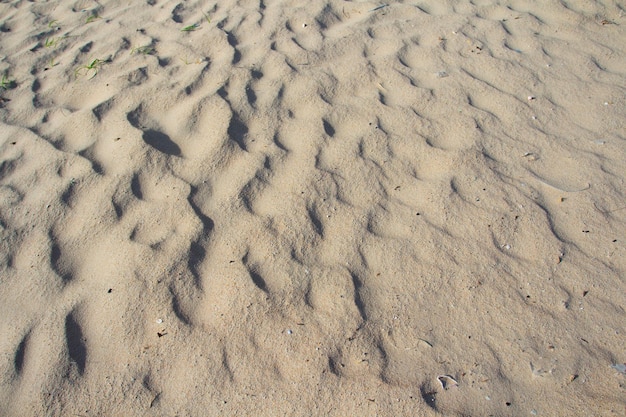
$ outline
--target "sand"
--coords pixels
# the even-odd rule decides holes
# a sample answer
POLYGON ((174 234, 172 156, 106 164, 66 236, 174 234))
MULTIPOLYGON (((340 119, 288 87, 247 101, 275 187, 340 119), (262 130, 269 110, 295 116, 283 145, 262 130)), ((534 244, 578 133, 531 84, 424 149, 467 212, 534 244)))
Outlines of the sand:
POLYGON ((339 1, 252 0, 44 1, 13 0, 0 2, 0 207, 0 416, 623 416, 626 411, 626 376, 618 365, 626 362, 626 7, 623 0, 475 0, 339 1))

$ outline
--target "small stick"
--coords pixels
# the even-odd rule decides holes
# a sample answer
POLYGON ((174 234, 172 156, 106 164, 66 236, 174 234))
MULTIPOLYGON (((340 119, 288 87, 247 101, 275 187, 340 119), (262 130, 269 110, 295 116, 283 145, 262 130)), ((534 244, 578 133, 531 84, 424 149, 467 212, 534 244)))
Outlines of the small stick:
POLYGON ((369 10, 369 12, 373 12, 379 10, 388 6, 388 4, 385 4, 381 5, 369 10))

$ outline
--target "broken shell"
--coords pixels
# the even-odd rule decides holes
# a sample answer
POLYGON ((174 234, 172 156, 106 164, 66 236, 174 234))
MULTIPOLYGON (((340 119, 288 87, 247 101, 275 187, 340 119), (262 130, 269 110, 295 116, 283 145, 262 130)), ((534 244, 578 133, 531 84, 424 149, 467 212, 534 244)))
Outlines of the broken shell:
POLYGON ((458 383, 452 376, 448 375, 438 375, 437 378, 441 385, 444 390, 448 390, 452 387, 458 386, 458 383))

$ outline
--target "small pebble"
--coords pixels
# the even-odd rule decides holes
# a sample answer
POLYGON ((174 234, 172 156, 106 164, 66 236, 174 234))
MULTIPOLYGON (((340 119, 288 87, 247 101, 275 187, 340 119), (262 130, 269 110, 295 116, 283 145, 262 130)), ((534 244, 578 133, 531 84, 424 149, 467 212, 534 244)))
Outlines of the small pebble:
POLYGON ((159 318, 160 319, 156 319, 156 323, 160 324, 163 323, 163 320, 159 318))
POLYGON ((286 333, 289 335, 291 335, 293 333, 291 329, 289 329, 285 331, 287 332, 286 333))

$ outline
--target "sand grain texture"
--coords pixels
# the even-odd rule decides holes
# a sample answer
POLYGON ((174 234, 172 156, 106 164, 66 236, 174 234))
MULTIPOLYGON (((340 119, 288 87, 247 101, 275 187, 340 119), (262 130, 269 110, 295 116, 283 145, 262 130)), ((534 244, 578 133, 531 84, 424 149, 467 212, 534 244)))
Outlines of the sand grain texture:
POLYGON ((626 377, 610 365, 626 362, 626 2, 605 0, 519 1, 317 1, 271 0, 13 1, 0 2, 0 73, 5 75, 0 99, 0 416, 122 416, 313 415, 522 416, 625 415, 626 377), (436 377, 449 374, 459 384, 444 390, 436 377))

